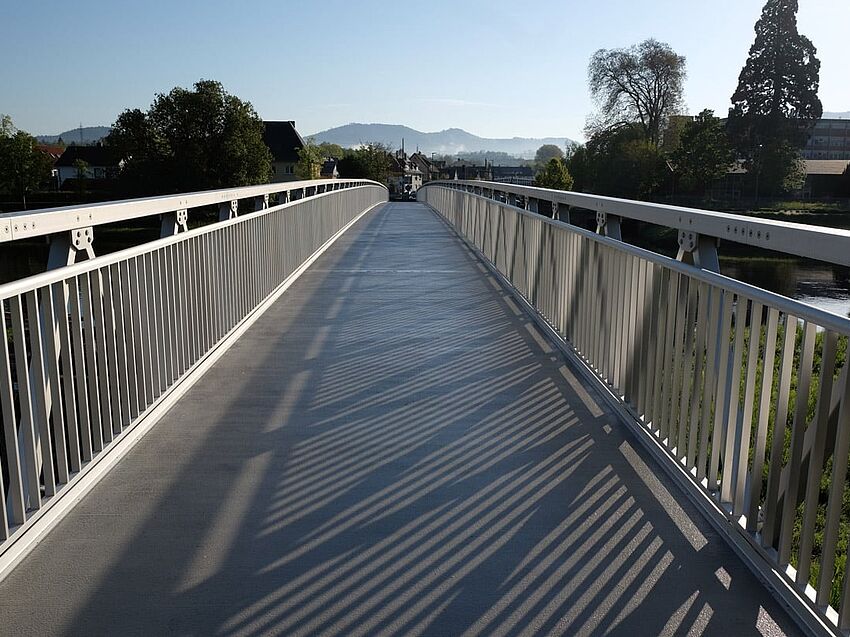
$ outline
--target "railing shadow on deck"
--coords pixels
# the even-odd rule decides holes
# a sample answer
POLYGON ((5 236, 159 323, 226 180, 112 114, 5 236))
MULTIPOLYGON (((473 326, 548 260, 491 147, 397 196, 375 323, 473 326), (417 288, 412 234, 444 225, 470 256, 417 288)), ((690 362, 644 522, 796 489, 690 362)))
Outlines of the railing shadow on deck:
MULTIPOLYGON (((768 597, 754 598, 755 579, 687 504, 680 506, 654 475, 654 463, 600 404, 582 401, 571 387, 572 373, 465 246, 454 268, 434 258, 420 267, 447 269, 446 277, 420 278, 418 288, 393 286, 392 274, 356 272, 389 267, 381 254, 377 234, 392 222, 386 210, 363 219, 280 300, 136 449, 142 456, 168 453, 168 440, 197 435, 187 457, 174 456, 175 470, 136 488, 160 495, 130 537, 103 539, 118 555, 102 564, 100 579, 87 588, 83 607, 66 623, 67 634, 130 634, 142 626, 177 634, 516 634, 520 633, 757 634, 775 618, 784 632, 795 632, 768 597), (375 284, 387 288, 379 304, 360 300, 375 284), (229 545, 226 555, 217 553, 218 544, 229 545), (206 412, 210 422, 192 422, 206 412)), ((60 544, 61 525, 45 542, 60 544)), ((15 572, 0 587, 14 586, 15 572)))

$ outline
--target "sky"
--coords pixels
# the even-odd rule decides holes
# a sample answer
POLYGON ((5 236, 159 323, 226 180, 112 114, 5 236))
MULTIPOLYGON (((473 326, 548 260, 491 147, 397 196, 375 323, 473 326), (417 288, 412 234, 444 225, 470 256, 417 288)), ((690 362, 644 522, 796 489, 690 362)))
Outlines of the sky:
MULTIPOLYGON (((0 0, 0 112, 11 116, 16 126, 33 134, 53 134, 79 126, 110 125, 124 108, 147 108, 156 94, 203 79, 220 80, 228 91, 252 103, 262 119, 293 119, 303 135, 352 122, 404 124, 425 132, 457 127, 484 137, 529 137, 564 136, 582 141, 586 118, 593 109, 586 82, 587 62, 596 49, 625 47, 654 36, 688 59, 685 98, 689 113, 708 108, 725 115, 765 0, 489 0, 431 0, 426 3, 368 0, 255 0, 249 3, 214 0, 101 0, 0 0)), ((826 111, 850 111, 850 81, 846 42, 850 17, 850 0, 799 0, 798 26, 815 44, 821 64, 820 96, 826 111)))

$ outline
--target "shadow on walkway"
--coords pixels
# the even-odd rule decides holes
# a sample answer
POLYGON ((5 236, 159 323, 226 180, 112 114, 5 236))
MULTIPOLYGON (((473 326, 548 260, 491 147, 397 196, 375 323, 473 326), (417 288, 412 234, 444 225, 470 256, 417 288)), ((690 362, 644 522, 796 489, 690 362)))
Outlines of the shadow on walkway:
POLYGON ((435 215, 418 204, 391 204, 374 211, 352 228, 280 299, 1 585, 0 632, 11 635, 309 635, 693 634, 742 635, 796 633, 788 617, 678 491, 668 491, 655 476, 663 475, 622 425, 579 386, 575 376, 489 274, 435 215))

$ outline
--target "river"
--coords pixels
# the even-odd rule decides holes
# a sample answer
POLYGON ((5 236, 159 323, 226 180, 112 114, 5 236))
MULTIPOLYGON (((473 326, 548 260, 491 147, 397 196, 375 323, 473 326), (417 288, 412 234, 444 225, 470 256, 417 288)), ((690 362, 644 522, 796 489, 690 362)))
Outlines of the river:
POLYGON ((840 266, 832 266, 814 261, 798 259, 771 258, 721 257, 721 272, 725 275, 773 292, 787 296, 829 312, 845 317, 850 316, 850 269, 840 266))

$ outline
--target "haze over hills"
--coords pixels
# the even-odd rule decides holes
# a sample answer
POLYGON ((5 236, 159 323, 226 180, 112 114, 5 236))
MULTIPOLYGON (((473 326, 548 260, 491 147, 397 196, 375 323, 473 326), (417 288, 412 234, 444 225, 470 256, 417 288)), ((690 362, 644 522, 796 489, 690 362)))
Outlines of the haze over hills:
POLYGON ((65 144, 91 144, 100 140, 110 133, 111 128, 107 126, 93 126, 73 129, 54 135, 39 135, 35 136, 38 141, 42 143, 56 143, 60 136, 65 144))
POLYGON ((850 111, 846 111, 842 112, 823 112, 823 118, 830 119, 850 119, 850 111))
POLYGON ((536 151, 542 144, 554 144, 562 148, 572 141, 565 137, 527 138, 488 138, 480 137, 458 128, 453 128, 437 132, 424 132, 402 125, 353 123, 316 133, 310 136, 318 143, 327 142, 350 148, 372 142, 381 142, 393 148, 400 148, 403 138, 406 151, 413 152, 418 147, 420 151, 426 154, 434 153, 452 155, 462 152, 489 151, 503 152, 517 157, 533 158, 536 151))

